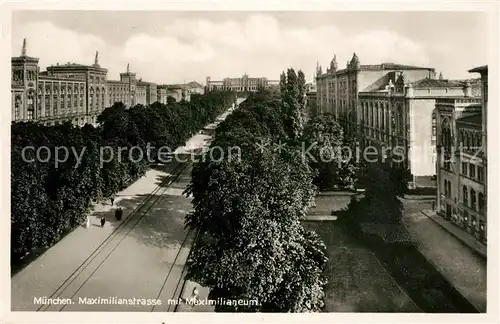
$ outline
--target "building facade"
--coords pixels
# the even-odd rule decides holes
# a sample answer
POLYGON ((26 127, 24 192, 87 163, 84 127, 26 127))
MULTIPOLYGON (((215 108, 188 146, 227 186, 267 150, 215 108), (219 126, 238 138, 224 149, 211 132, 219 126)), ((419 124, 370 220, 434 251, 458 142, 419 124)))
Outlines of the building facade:
MULTIPOLYGON (((46 71, 40 72, 39 59, 27 55, 27 46, 25 38, 20 56, 11 58, 12 69, 11 84, 12 121, 35 121, 50 125, 69 121, 76 125, 82 126, 87 123, 96 124, 97 118, 105 108, 111 106, 116 102, 123 102, 128 108, 137 104, 149 105, 158 100, 158 90, 156 84, 148 82, 137 81, 136 74, 131 72, 128 65, 126 72, 120 74, 120 81, 107 80, 107 70, 99 65, 97 51, 95 56, 93 65, 85 65, 73 63, 59 64, 48 67, 46 71)), ((166 103, 166 96, 163 97, 166 103)))
POLYGON ((433 178, 436 174, 436 130, 435 125, 436 121, 435 110, 436 100, 440 98, 470 98, 480 96, 480 85, 474 86, 469 82, 453 81, 441 79, 431 79, 427 77, 416 81, 407 82, 407 75, 413 73, 410 71, 390 72, 384 76, 385 82, 378 82, 367 91, 358 92, 358 118, 359 142, 362 150, 369 146, 374 147, 385 156, 394 157, 394 161, 409 171, 411 175, 410 186, 434 186, 433 178))
POLYGON ((238 78, 225 78, 221 81, 214 81, 209 77, 206 78, 206 87, 207 91, 218 90, 230 90, 238 92, 255 92, 262 88, 267 89, 273 86, 279 85, 279 80, 269 80, 264 77, 257 78, 249 77, 246 73, 242 77, 238 78))
POLYGON ((354 53, 351 60, 347 62, 345 69, 338 69, 338 64, 335 54, 326 71, 324 73, 320 64, 317 64, 316 76, 317 92, 317 102, 319 113, 334 113, 337 119, 345 124, 346 130, 349 136, 357 136, 359 96, 359 92, 366 92, 378 87, 383 83, 387 84, 388 76, 391 72, 404 71, 408 82, 426 78, 434 79, 435 75, 435 70, 431 68, 421 67, 390 63, 384 63, 377 65, 361 65, 358 56, 354 53))
POLYGON ((438 188, 437 197, 437 213, 474 236, 481 242, 486 243, 487 223, 487 140, 486 132, 487 118, 487 88, 488 82, 487 65, 469 71, 481 73, 481 98, 467 99, 446 98, 438 99, 436 103, 437 127, 437 148, 438 158, 436 163, 438 188))
POLYGON ((100 67, 98 63, 98 53, 96 53, 94 64, 90 66, 70 63, 48 67, 46 72, 41 72, 38 65, 39 59, 27 56, 26 40, 24 40, 21 56, 11 58, 12 70, 11 86, 12 106, 12 121, 29 121, 36 120, 48 125, 66 121, 70 121, 76 125, 82 125, 86 123, 95 123, 97 117, 104 108, 107 94, 106 85, 106 78, 107 70, 100 67))

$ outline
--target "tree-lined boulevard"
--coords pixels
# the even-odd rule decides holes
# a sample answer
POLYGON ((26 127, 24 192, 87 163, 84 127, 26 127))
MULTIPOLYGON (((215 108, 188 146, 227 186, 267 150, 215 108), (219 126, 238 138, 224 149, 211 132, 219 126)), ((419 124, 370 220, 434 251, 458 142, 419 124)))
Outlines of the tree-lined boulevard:
POLYGON ((335 311, 436 312, 483 312, 482 296, 475 291, 466 294, 438 259, 421 246, 422 230, 408 212, 407 189, 404 169, 387 162, 370 163, 349 159, 340 147, 354 148, 357 142, 333 114, 312 115, 306 108, 304 74, 290 68, 280 76, 280 92, 262 89, 238 99, 236 93, 215 91, 193 98, 191 103, 143 106, 127 109, 118 103, 105 110, 99 118, 99 126, 78 128, 65 125, 50 128, 29 123, 13 124, 13 237, 13 261, 22 261, 25 255, 35 254, 37 249, 48 250, 12 277, 12 306, 13 310, 171 311, 180 310, 167 302, 181 296, 187 280, 203 288, 213 300, 259 301, 255 304, 218 304, 212 309, 218 312, 310 312, 335 311), (155 146, 181 147, 173 153, 178 156, 198 156, 197 161, 158 163, 111 160, 99 168, 99 146, 146 148, 147 142, 155 146), (87 154, 78 168, 73 168, 74 158, 60 168, 38 162, 26 163, 20 157, 23 145, 49 145, 85 147, 95 154, 87 154), (315 205, 332 192, 326 214, 334 211, 335 221, 320 223, 305 220, 315 205), (149 299, 144 305, 108 304, 78 301, 100 298, 149 299), (68 299, 73 303, 66 305, 39 305, 40 297, 68 299), (239 148, 240 155, 220 155, 235 147, 239 148), (116 209, 123 209, 123 219, 115 219, 116 209), (91 227, 82 226, 90 211, 91 227), (341 204, 336 201, 335 195, 349 197, 341 204), (101 229, 99 220, 104 216, 108 222, 101 229), (303 146, 314 147, 304 156, 303 146), (162 305, 153 305, 151 300, 162 300, 162 305), (113 197, 114 205, 104 203, 113 197))

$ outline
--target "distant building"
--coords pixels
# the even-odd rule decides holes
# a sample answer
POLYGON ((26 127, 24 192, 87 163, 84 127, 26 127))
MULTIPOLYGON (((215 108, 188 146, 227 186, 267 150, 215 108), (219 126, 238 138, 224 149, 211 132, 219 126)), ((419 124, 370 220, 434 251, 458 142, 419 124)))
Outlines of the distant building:
POLYGON ((472 234, 481 242, 486 243, 487 223, 487 114, 488 70, 487 65, 468 71, 480 73, 481 77, 481 98, 441 98, 436 100, 436 114, 437 140, 436 144, 438 156, 436 164, 438 189, 437 196, 437 213, 472 234))
POLYGON ((157 101, 163 104, 167 104, 167 89, 165 88, 160 87, 162 86, 157 86, 157 101))
POLYGON ((207 91, 218 90, 230 90, 238 92, 257 92, 260 88, 267 89, 273 86, 279 85, 279 80, 269 80, 265 77, 255 78, 249 77, 246 73, 240 78, 226 78, 221 81, 214 81, 209 77, 207 77, 206 82, 206 87, 207 91))
MULTIPOLYGON (((362 149, 371 146, 376 148, 382 153, 388 152, 387 157, 393 157, 394 151, 384 151, 384 148, 391 149, 398 147, 401 151, 398 160, 404 155, 400 165, 409 170, 412 176, 411 186, 434 186, 434 182, 430 179, 436 175, 436 154, 435 150, 436 132, 434 125, 437 121, 434 112, 437 99, 446 97, 463 98, 479 97, 481 93, 479 83, 473 84, 467 82, 433 79, 426 77, 419 80, 407 80, 407 75, 412 75, 412 71, 391 71, 368 87, 358 93, 358 109, 357 113, 359 134, 359 142, 362 149)), ((418 77, 418 73, 414 73, 413 78, 418 77)))
POLYGON ((199 83, 195 81, 192 81, 188 83, 178 84, 169 84, 158 86, 159 89, 164 89, 166 97, 172 97, 178 102, 182 100, 190 101, 192 94, 204 94, 204 86, 199 83))
POLYGON ((438 79, 433 68, 390 63, 384 63, 377 65, 361 65, 355 53, 344 69, 339 71, 335 55, 326 72, 323 72, 321 66, 317 65, 317 105, 319 111, 333 113, 345 127, 347 135, 355 139, 362 153, 368 146, 378 150, 379 156, 386 158, 409 170, 411 174, 410 186, 434 186, 432 179, 436 174, 435 129, 433 125, 435 118, 434 112, 437 99, 449 97, 466 98, 481 96, 480 84, 475 80, 445 80, 442 76, 438 79))
POLYGON ((407 81, 413 81, 425 78, 435 78, 435 70, 431 68, 421 67, 390 63, 384 63, 376 65, 361 65, 358 56, 354 53, 352 59, 346 63, 346 69, 338 69, 338 64, 335 55, 330 63, 329 68, 324 72, 318 63, 316 74, 318 108, 320 112, 329 112, 335 114, 338 120, 344 123, 347 131, 350 136, 356 136, 358 119, 357 114, 359 102, 359 92, 368 91, 379 82, 386 82, 385 77, 389 72, 404 71, 407 81))
POLYGON ((317 78, 313 77, 313 82, 311 83, 307 83, 306 86, 306 113, 309 119, 310 118, 315 116, 318 114, 317 99, 317 94, 316 79, 317 78))
POLYGON ((12 101, 12 121, 22 121, 38 120, 43 123, 49 125, 65 121, 70 121, 76 125, 82 125, 96 122, 96 118, 104 108, 106 95, 106 78, 107 70, 99 66, 97 52, 93 65, 83 65, 72 63, 48 67, 46 71, 40 73, 38 63, 40 59, 27 56, 26 38, 23 42, 21 57, 12 57, 11 61, 12 65, 11 91, 12 101))
POLYGON ((158 97, 163 95, 162 99, 166 104, 166 91, 160 91, 158 96, 157 84, 136 79, 136 74, 131 72, 128 64, 126 72, 120 74, 120 81, 107 80, 107 70, 99 65, 97 51, 95 56, 93 65, 87 65, 72 63, 47 67, 47 71, 40 72, 38 64, 39 59, 27 56, 26 38, 23 42, 22 52, 20 56, 11 58, 12 68, 11 88, 12 116, 12 121, 24 121, 35 120, 47 125, 52 125, 68 121, 81 126, 87 123, 93 124, 97 123, 97 118, 105 108, 111 106, 117 102, 122 102, 128 107, 134 106, 138 104, 149 105, 159 100, 158 97))

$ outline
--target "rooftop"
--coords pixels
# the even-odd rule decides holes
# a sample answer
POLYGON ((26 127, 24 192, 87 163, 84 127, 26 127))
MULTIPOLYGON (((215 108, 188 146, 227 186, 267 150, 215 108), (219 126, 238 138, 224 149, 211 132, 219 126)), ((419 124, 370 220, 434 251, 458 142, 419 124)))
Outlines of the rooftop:
MULTIPOLYGON (((381 63, 380 65, 382 69, 387 70, 434 70, 432 71, 436 70, 434 68, 424 67, 420 67, 416 66, 399 64, 395 63, 381 63)), ((364 65, 361 65, 361 67, 362 69, 364 65)))
POLYGON ((466 124, 481 125, 482 123, 482 115, 483 114, 480 113, 476 114, 464 117, 457 119, 457 123, 466 124))
POLYGON ((204 87, 201 84, 195 81, 192 81, 187 84, 187 85, 192 88, 197 88, 204 87))
POLYGON ((480 73, 483 72, 487 72, 488 70, 488 65, 482 65, 484 66, 480 66, 472 69, 467 72, 476 72, 480 73))
POLYGON ((464 85, 462 82, 449 80, 432 79, 428 78, 425 78, 414 82, 412 82, 413 88, 442 88, 459 87, 463 87, 464 85))

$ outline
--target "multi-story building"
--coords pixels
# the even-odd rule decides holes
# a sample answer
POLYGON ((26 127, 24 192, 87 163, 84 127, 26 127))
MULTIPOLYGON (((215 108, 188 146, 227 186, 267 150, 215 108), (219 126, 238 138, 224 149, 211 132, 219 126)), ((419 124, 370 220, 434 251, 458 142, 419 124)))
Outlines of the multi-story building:
POLYGON ((483 66, 468 71, 481 73, 481 98, 441 98, 436 100, 437 151, 438 155, 436 164, 438 189, 437 194, 437 212, 445 218, 469 232, 482 242, 486 243, 487 217, 486 209, 487 195, 487 145, 486 141, 487 109, 487 88, 488 83, 487 66, 483 66))
POLYGON ((279 84, 279 80, 269 80, 265 77, 255 78, 249 77, 246 73, 240 78, 225 78, 221 81, 214 81, 209 77, 206 78, 206 87, 207 91, 218 90, 230 90, 240 92, 255 92, 262 88, 267 89, 271 87, 279 84))
MULTIPOLYGON (((47 67, 47 71, 40 72, 38 64, 39 59, 27 56, 26 38, 23 42, 21 57, 11 57, 12 69, 11 89, 12 115, 12 121, 24 121, 35 120, 48 125, 69 121, 76 125, 83 125, 87 123, 95 124, 102 111, 116 102, 121 102, 130 107, 139 104, 148 105, 158 100, 158 92, 156 84, 148 82, 137 81, 135 73, 130 72, 128 64, 126 73, 120 73, 120 81, 107 80, 107 70, 99 65, 97 51, 95 56, 93 65, 85 65, 73 63, 59 64, 47 67)), ((164 100, 166 103, 166 96, 164 92, 164 100)))
POLYGON ((11 61, 12 65, 11 93, 12 97, 12 121, 21 121, 38 120, 48 125, 64 121, 70 121, 77 125, 82 125, 86 123, 95 123, 97 117, 104 108, 107 94, 106 87, 106 78, 107 70, 98 65, 98 53, 96 53, 94 64, 90 66, 70 63, 48 67, 46 71, 41 73, 38 65, 39 59, 27 56, 26 38, 23 42, 21 57, 12 57, 11 61))
POLYGON ((327 112, 335 114, 338 120, 344 124, 349 136, 356 136, 358 119, 357 114, 359 102, 359 92, 365 91, 369 91, 381 83, 387 84, 387 77, 389 73, 399 71, 404 71, 406 80, 410 82, 426 78, 434 79, 436 70, 429 68, 390 63, 384 63, 377 65, 361 65, 358 56, 354 53, 352 59, 346 63, 346 69, 338 69, 338 65, 335 54, 328 69, 324 73, 321 66, 318 63, 316 72, 317 98, 318 110, 321 112, 327 112))
MULTIPOLYGON (((434 113, 437 98, 451 97, 456 98, 480 97, 480 89, 479 84, 471 84, 471 82, 453 81, 441 79, 432 79, 427 77, 416 81, 407 82, 407 76, 412 71, 394 71, 388 73, 358 94, 358 108, 357 112, 359 141, 362 151, 369 146, 375 148, 385 156, 394 157, 391 161, 400 162, 403 167, 409 170, 412 177, 409 186, 434 186, 434 181, 430 180, 436 175, 436 157, 435 146, 436 136, 435 127, 436 117, 434 113)), ((413 77, 418 77, 418 73, 414 73, 413 77)))

